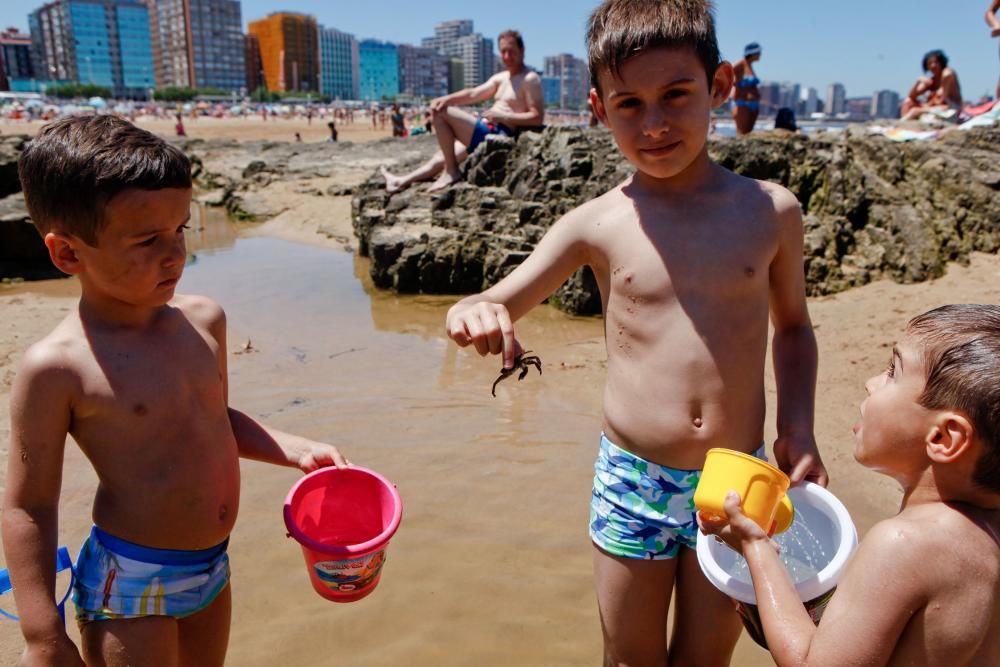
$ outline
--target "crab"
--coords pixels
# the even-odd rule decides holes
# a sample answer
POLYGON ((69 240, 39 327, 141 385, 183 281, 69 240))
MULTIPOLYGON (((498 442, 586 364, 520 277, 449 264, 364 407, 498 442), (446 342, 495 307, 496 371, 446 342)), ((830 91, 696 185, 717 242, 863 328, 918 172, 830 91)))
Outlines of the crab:
POLYGON ((525 350, 519 355, 515 357, 513 366, 508 369, 501 369, 500 374, 494 382, 491 391, 493 397, 496 396, 495 391, 497 384, 515 372, 519 370, 518 381, 523 380, 527 375, 531 366, 535 367, 541 376, 542 370, 540 357, 536 355, 530 355, 531 350, 525 350))

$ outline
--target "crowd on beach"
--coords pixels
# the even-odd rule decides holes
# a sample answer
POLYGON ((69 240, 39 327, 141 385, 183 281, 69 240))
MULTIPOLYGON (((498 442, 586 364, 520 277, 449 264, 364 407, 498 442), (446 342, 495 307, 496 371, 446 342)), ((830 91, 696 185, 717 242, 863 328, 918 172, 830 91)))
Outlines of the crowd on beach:
MULTIPOLYGON (((805 294, 803 212, 793 194, 778 184, 742 177, 711 161, 707 148, 711 113, 737 94, 736 122, 750 125, 758 44, 747 45, 743 62, 721 61, 711 3, 700 0, 604 0, 590 15, 587 31, 593 117, 609 129, 634 172, 619 185, 556 220, 526 259, 495 285, 458 301, 448 310, 444 330, 456 345, 502 360, 504 375, 542 367, 519 340, 514 325, 582 266, 590 266, 604 299, 607 369, 589 512, 595 590, 606 665, 728 665, 743 625, 730 599, 704 578, 694 548, 700 535, 715 537, 746 557, 764 634, 777 665, 998 665, 1000 652, 1000 304, 948 304, 899 321, 900 336, 883 369, 873 369, 854 431, 856 461, 894 480, 904 490, 901 508, 866 534, 818 625, 803 605, 766 527, 744 516, 738 493, 727 494, 723 515, 697 512, 694 499, 707 453, 720 447, 773 463, 797 485, 830 482, 814 433, 818 347, 805 294), (770 345, 777 396, 776 441, 765 444, 765 359, 770 345)), ((178 147, 136 126, 122 113, 72 115, 50 122, 20 154, 18 169, 26 204, 54 265, 80 282, 81 301, 52 332, 26 350, 11 389, 11 437, 2 520, 3 542, 25 641, 22 665, 223 665, 227 649, 232 602, 227 546, 239 509, 240 457, 309 471, 352 464, 336 446, 272 429, 229 403, 225 311, 208 297, 175 294, 187 257, 184 237, 192 201, 191 161, 178 147), (101 479, 92 510, 95 523, 78 556, 73 597, 83 645, 71 642, 54 597, 60 483, 67 436, 72 436, 101 479)), ((504 69, 480 86, 436 99, 425 109, 288 109, 316 122, 385 124, 401 134, 433 131, 440 151, 406 175, 383 170, 388 199, 420 181, 441 192, 461 179, 460 161, 482 141, 534 131, 546 123, 539 76, 524 65, 525 43, 516 30, 497 37, 504 69), (488 100, 491 105, 477 116, 466 107, 488 100)), ((925 104, 950 103, 946 59, 929 54, 932 77, 912 91, 925 104)), ((146 110, 183 122, 213 106, 184 110, 154 104, 146 110)), ((266 121, 287 112, 264 106, 255 109, 266 121)))

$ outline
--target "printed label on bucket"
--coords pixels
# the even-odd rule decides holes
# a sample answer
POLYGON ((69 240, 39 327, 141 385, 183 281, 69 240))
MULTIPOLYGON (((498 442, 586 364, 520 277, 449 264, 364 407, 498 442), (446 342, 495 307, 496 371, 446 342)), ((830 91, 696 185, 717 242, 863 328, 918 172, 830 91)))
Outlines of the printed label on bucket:
MULTIPOLYGON (((737 610, 749 635, 757 644, 766 649, 768 648, 763 629, 763 625, 757 606, 737 600, 733 600, 737 610)), ((818 625, 825 610, 836 589, 836 586, 825 593, 803 604, 814 624, 818 625)))
POLYGON ((385 559, 384 549, 355 559, 315 562, 314 567, 317 577, 331 590, 347 593, 365 589, 377 579, 385 559))

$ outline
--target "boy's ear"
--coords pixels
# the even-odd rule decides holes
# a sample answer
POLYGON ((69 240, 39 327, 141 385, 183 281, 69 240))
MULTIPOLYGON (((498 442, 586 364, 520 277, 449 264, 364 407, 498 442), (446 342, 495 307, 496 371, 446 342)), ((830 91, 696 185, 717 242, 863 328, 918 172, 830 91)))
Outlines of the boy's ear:
POLYGON ((589 99, 591 105, 599 121, 606 126, 608 126, 606 110, 599 94, 595 88, 591 88, 589 99))
POLYGON ((716 69, 713 78, 711 86, 712 104, 713 108, 719 107, 729 99, 734 82, 734 73, 732 64, 727 61, 722 61, 716 69))
POLYGON ((926 440, 927 454, 929 459, 934 463, 952 463, 968 452, 973 448, 975 432, 974 427, 967 417, 957 412, 948 411, 941 413, 931 426, 926 440))
POLYGON ((44 238, 44 242, 48 250, 51 261, 56 268, 69 275, 75 275, 81 272, 81 262, 75 246, 78 241, 72 237, 62 232, 53 231, 47 233, 44 238))

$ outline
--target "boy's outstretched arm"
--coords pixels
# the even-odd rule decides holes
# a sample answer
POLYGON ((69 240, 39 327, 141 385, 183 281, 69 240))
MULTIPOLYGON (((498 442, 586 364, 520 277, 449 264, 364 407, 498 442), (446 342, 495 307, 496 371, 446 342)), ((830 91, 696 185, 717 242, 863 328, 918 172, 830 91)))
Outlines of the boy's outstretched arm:
POLYGON ((765 636, 774 660, 779 667, 840 667, 844 665, 884 665, 888 663, 909 620, 924 606, 926 595, 922 589, 927 555, 918 545, 920 536, 908 533, 913 529, 891 520, 880 523, 869 532, 850 562, 818 626, 813 624, 795 589, 775 546, 755 523, 741 513, 739 495, 732 491, 725 503, 727 517, 715 523, 699 514, 703 532, 717 535, 744 555, 749 566, 765 636))
MULTIPOLYGON (((336 447, 266 427, 247 415, 233 408, 228 407, 229 419, 238 448, 240 457, 297 468, 309 473, 318 468, 334 465, 342 468, 350 465, 336 447)), ((219 305, 207 298, 200 298, 187 307, 194 317, 204 322, 217 344, 217 357, 224 398, 228 406, 228 362, 225 313, 219 305)))
POLYGON ((522 351, 514 335, 513 323, 549 296, 578 268, 590 260, 585 241, 588 204, 570 212, 554 223, 526 260, 498 283, 481 293, 464 298, 450 308, 446 318, 446 332, 461 348, 472 344, 480 355, 503 353, 503 368, 511 368, 515 357, 522 351))
POLYGON ((10 574, 22 632, 26 643, 20 665, 84 665, 79 652, 69 637, 55 602, 55 558, 58 536, 58 508, 65 443, 70 423, 70 401, 78 382, 57 354, 36 346, 25 355, 12 388, 11 407, 11 435, 2 518, 2 529, 5 558, 10 574))
POLYGON ((817 345, 806 303, 803 261, 803 223, 799 203, 792 194, 783 188, 772 186, 779 229, 778 249, 769 271, 771 317, 774 328, 772 353, 777 392, 777 439, 774 444, 774 453, 779 467, 790 474, 793 484, 807 479, 826 486, 828 478, 814 439, 814 410, 817 367, 817 345))

